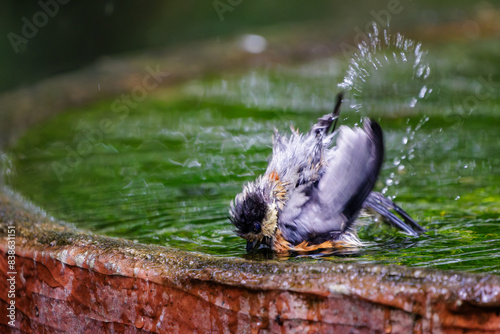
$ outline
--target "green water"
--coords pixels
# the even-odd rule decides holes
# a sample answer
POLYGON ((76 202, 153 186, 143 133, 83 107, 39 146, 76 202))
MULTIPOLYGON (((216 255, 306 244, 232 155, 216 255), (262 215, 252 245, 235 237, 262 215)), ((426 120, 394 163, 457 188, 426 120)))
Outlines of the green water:
MULTIPOLYGON (((190 82, 174 93, 156 90, 127 111, 112 112, 110 100, 81 109, 69 111, 31 129, 7 153, 13 164, 13 170, 5 177, 10 186, 57 218, 74 223, 78 227, 95 232, 220 256, 245 256, 243 240, 235 236, 227 217, 228 202, 240 191, 244 183, 255 178, 265 170, 270 149, 273 127, 286 132, 291 124, 306 131, 316 118, 329 111, 348 67, 347 59, 340 57, 289 68, 279 67, 200 82, 190 82)), ((411 238, 376 224, 369 224, 360 228, 360 237, 369 244, 355 255, 339 257, 333 255, 294 258, 290 261, 339 261, 369 263, 393 263, 422 267, 500 273, 500 144, 498 135, 500 130, 500 44, 495 40, 482 40, 463 44, 448 44, 429 47, 426 59, 431 69, 429 78, 414 78, 411 68, 388 62, 361 84, 359 92, 347 91, 352 101, 347 101, 342 116, 342 124, 353 125, 365 114, 378 119, 384 130, 387 150, 384 167, 376 189, 383 190, 427 229, 428 233, 417 238, 411 238), (423 86, 433 92, 418 96, 423 86), (410 103, 415 96, 418 103, 410 103)))

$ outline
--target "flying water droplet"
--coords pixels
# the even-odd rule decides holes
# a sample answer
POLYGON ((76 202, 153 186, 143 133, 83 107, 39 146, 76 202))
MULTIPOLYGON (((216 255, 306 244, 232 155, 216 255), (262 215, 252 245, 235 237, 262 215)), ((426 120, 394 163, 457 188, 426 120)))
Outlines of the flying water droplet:
POLYGON ((427 87, 424 85, 420 91, 418 96, 419 96, 420 99, 424 98, 427 91, 427 87))
POLYGON ((412 98, 409 104, 410 107, 413 108, 415 107, 417 103, 417 99, 416 98, 412 98))
POLYGON ((416 107, 418 100, 429 96, 430 90, 424 82, 430 73, 430 67, 426 59, 426 53, 420 44, 398 33, 393 35, 386 29, 379 31, 377 24, 372 24, 372 32, 368 33, 368 40, 360 42, 356 51, 351 57, 346 77, 338 86, 349 94, 350 108, 365 115, 371 114, 373 109, 380 111, 373 100, 384 98, 390 101, 389 107, 385 112, 390 113, 394 112, 403 113, 408 113, 411 109, 416 107))
MULTIPOLYGON (((353 110, 359 114, 361 118, 376 113, 385 113, 394 116, 412 115, 419 112, 419 101, 427 99, 432 91, 427 80, 431 72, 430 66, 426 58, 427 53, 421 44, 398 33, 392 34, 386 29, 379 30, 378 26, 374 23, 366 41, 359 42, 356 52, 352 55, 345 78, 338 86, 347 93, 349 106, 353 110)), ((430 119, 424 114, 416 126, 410 122, 411 116, 407 120, 407 135, 402 138, 401 143, 400 156, 393 159, 393 166, 397 171, 397 175, 392 174, 385 182, 386 186, 382 192, 386 193, 391 186, 399 183, 399 178, 407 168, 399 163, 408 156, 408 160, 414 159, 416 146, 414 142, 416 132, 430 119)))

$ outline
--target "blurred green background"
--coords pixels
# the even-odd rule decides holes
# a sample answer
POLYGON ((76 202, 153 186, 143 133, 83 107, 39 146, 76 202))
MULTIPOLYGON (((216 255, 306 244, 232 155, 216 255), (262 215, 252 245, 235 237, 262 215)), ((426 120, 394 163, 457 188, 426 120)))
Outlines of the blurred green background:
POLYGON ((394 28, 433 24, 437 22, 456 21, 467 17, 479 7, 496 5, 492 3, 460 0, 456 1, 407 0, 395 1, 357 1, 351 2, 318 0, 308 3, 300 1, 291 2, 282 0, 270 1, 229 0, 211 1, 152 1, 140 2, 128 0, 118 1, 75 1, 59 0, 63 5, 55 0, 25 1, 3 0, 0 4, 0 91, 12 90, 20 86, 28 85, 45 77, 77 69, 106 56, 127 53, 137 53, 148 49, 162 49, 197 40, 212 40, 216 42, 228 36, 252 32, 263 27, 326 21, 344 21, 345 31, 338 31, 339 36, 352 34, 356 25, 363 27, 366 22, 373 20, 373 12, 378 13, 392 4, 398 4, 405 9, 403 15, 393 15, 391 24, 394 28), (12 33, 21 36, 25 20, 32 22, 36 19, 40 26, 30 39, 19 44, 17 54, 12 44, 12 33), (38 13, 42 10, 42 4, 56 13, 52 17, 38 13))

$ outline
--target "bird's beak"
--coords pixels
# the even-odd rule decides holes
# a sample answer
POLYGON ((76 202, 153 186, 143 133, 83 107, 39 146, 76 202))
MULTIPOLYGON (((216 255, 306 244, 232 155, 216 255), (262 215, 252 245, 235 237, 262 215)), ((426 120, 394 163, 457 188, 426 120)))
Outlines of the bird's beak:
POLYGON ((247 241, 246 250, 248 252, 252 251, 258 244, 260 242, 256 241, 253 242, 247 241))

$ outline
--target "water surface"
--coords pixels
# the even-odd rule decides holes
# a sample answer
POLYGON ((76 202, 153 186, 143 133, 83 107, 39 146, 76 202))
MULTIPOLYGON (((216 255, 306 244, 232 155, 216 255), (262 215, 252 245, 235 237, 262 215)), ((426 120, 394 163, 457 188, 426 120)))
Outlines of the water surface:
MULTIPOLYGON (((479 40, 465 44, 447 44, 418 49, 426 59, 419 62, 429 67, 429 75, 415 76, 416 44, 402 48, 407 52, 373 69, 368 61, 358 63, 358 71, 367 70, 371 74, 354 85, 345 84, 350 63, 343 57, 327 59, 291 68, 279 67, 200 82, 188 82, 173 99, 168 91, 155 91, 128 112, 112 112, 112 100, 68 112, 32 128, 7 154, 14 168, 5 176, 8 184, 53 216, 94 232, 220 256, 245 256, 244 241, 235 236, 227 217, 228 204, 246 183, 264 172, 270 152, 271 136, 274 127, 286 133, 291 124, 306 132, 316 119, 331 109, 335 95, 342 87, 348 95, 341 122, 351 126, 367 115, 378 120, 385 131, 386 159, 376 189, 392 197, 430 232, 413 239, 365 219, 359 236, 369 244, 360 253, 349 256, 295 257, 290 261, 340 261, 370 263, 393 263, 421 267, 500 273, 500 189, 500 145, 498 138, 500 127, 500 64, 498 57, 500 46, 496 40, 479 40)), ((390 55, 400 50, 394 47, 379 55, 390 55)))

